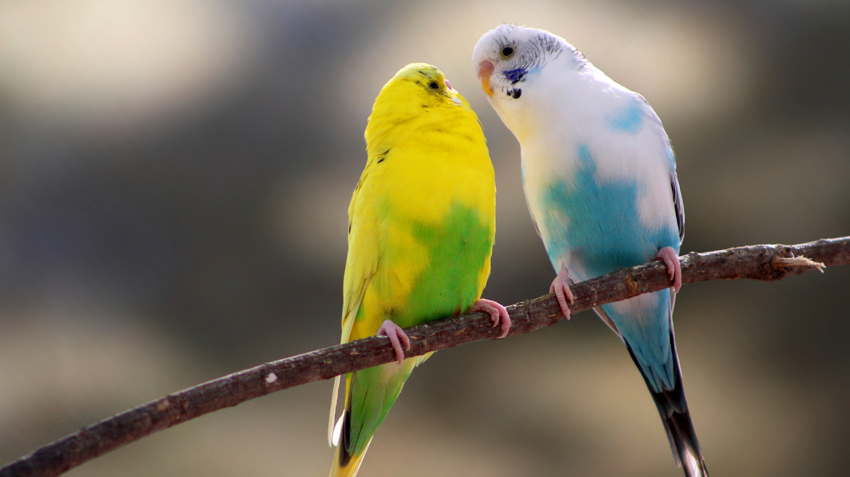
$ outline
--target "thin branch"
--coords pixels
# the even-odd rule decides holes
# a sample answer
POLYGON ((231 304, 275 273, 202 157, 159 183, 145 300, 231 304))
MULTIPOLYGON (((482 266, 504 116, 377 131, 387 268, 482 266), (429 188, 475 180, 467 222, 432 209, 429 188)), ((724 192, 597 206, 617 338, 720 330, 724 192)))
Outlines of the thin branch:
MULTIPOLYGON (((393 361, 395 354, 384 337, 372 337, 267 363, 204 383, 169 395, 114 416, 55 441, 0 469, 0 477, 55 476, 94 458, 153 433, 205 414, 274 392, 393 361)), ((850 237, 822 240, 793 246, 777 245, 755 245, 699 254, 694 252, 680 258, 684 283, 724 279, 747 278, 761 280, 776 280, 815 269, 850 263, 850 237)), ((667 270, 661 261, 621 270, 573 286, 575 301, 571 308, 574 313, 670 286, 667 270)), ((500 330, 493 328, 489 316, 480 313, 472 313, 407 329, 412 342, 407 356, 420 355, 474 341, 497 338, 500 330)), ((513 322, 509 336, 524 334, 563 319, 554 296, 550 294, 507 307, 513 322)))

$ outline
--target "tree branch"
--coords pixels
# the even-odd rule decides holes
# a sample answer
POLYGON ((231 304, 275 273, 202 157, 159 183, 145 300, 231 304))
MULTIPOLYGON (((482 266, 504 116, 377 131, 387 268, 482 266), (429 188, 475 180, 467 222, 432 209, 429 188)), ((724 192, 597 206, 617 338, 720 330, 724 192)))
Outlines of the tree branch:
MULTIPOLYGON (((40 448, 0 469, 0 477, 55 476, 94 458, 153 433, 199 416, 277 391, 394 361, 394 352, 384 337, 372 337, 267 363, 213 380, 163 397, 94 424, 40 448)), ((747 278, 761 280, 776 280, 815 269, 850 263, 850 237, 822 240, 793 246, 777 245, 755 245, 699 254, 692 252, 680 258, 684 283, 724 279, 747 278)), ((573 286, 575 301, 571 307, 573 313, 669 287, 669 274, 661 261, 611 273, 573 286)), ((482 313, 472 313, 407 329, 412 342, 406 356, 416 356, 474 341, 498 338, 499 328, 493 328, 489 316, 482 313)), ((553 294, 517 303, 507 308, 513 321, 509 336, 524 334, 555 323, 563 318, 553 294)))

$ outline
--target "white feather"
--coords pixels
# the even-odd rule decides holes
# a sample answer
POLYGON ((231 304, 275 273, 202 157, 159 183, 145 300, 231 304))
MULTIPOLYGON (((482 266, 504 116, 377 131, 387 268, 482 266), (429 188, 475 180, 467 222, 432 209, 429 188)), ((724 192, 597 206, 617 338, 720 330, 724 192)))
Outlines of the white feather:
MULTIPOLYGON (((517 85, 503 84, 493 86, 494 94, 488 99, 505 124, 516 136, 522 147, 522 167, 524 187, 528 195, 542 191, 555 181, 572 182, 578 163, 576 143, 592 143, 597 179, 632 181, 639 185, 638 211, 640 221, 649 228, 676 227, 676 215, 669 175, 674 170, 669 156, 669 140, 658 117, 649 105, 638 95, 620 85, 582 58, 565 39, 546 33, 561 42, 562 52, 517 85), (642 126, 636 134, 618 134, 611 131, 609 120, 633 102, 638 103, 644 116, 642 126), (522 89, 521 101, 500 92, 513 85, 522 89)), ((499 39, 513 40, 517 44, 530 40, 542 30, 520 29, 505 25, 482 36, 474 54, 474 65, 485 59, 484 52, 492 52, 499 39)), ((529 206, 535 218, 541 216, 536 198, 526 196, 529 206)), ((499 82, 495 74, 492 82, 499 82)))

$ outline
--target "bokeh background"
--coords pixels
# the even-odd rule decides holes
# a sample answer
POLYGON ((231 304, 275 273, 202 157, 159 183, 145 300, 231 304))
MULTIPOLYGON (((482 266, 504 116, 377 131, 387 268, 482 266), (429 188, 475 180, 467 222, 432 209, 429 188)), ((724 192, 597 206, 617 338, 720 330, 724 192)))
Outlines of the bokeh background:
MULTIPOLYGON (((119 0, 0 1, 0 462, 4 463, 92 422, 179 389, 256 364, 334 344, 338 341, 348 202, 366 159, 362 134, 374 98, 385 81, 407 62, 424 61, 438 65, 478 111, 489 141, 498 182, 497 241, 487 296, 507 304, 543 294, 554 276, 527 213, 519 182, 519 146, 486 102, 469 59, 481 34, 504 21, 549 29, 567 38, 609 76, 644 95, 659 113, 675 146, 688 219, 683 253, 762 243, 795 243, 850 234, 850 4, 842 0, 719 0, 710 2, 661 0, 477 1, 119 0)), ((370 449, 360 475, 425 476, 679 476, 653 403, 621 342, 593 315, 585 312, 567 323, 502 342, 476 343, 439 353, 417 370, 370 449)), ((686 286, 677 301, 676 328, 689 403, 708 465, 714 474, 759 476, 846 475, 850 455, 850 267, 775 282, 715 282, 686 286)), ((70 476, 326 476, 332 456, 325 437, 331 382, 321 382, 279 393, 163 431, 75 469, 70 476)))

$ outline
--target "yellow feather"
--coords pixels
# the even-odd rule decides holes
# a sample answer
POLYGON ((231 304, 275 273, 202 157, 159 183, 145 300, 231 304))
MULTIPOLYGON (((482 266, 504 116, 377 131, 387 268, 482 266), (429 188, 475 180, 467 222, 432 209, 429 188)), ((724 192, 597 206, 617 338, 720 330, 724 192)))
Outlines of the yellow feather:
MULTIPOLYGON (((481 295, 490 271, 490 256, 495 229, 495 190, 494 173, 478 118, 461 95, 447 86, 443 74, 430 64, 414 63, 403 68, 383 87, 374 104, 365 133, 367 162, 349 207, 349 247, 344 278, 344 297, 341 343, 376 335, 384 320, 392 319, 402 326, 466 311, 481 295), (439 233, 456 210, 462 210, 472 229, 483 232, 480 261, 470 275, 448 275, 464 283, 448 283, 449 297, 440 296, 436 303, 456 303, 452 308, 435 310, 440 316, 411 316, 428 307, 431 301, 428 297, 418 303, 411 303, 411 297, 422 292, 423 282, 433 278, 423 274, 432 264, 433 253, 446 252, 422 237, 435 230, 436 241, 447 240, 439 233)), ((413 368, 425 360, 427 356, 408 359, 402 364, 381 365, 379 373, 370 375, 383 389, 394 388, 398 391, 413 368)), ((342 469, 337 451, 331 475, 355 475, 366 449, 361 445, 362 452, 356 453, 342 469)), ((329 424, 329 439, 332 443, 339 382, 338 378, 334 388, 329 424)), ((348 411, 352 382, 351 375, 346 378, 345 403, 348 411)), ((389 396, 387 410, 396 396, 389 396)))

